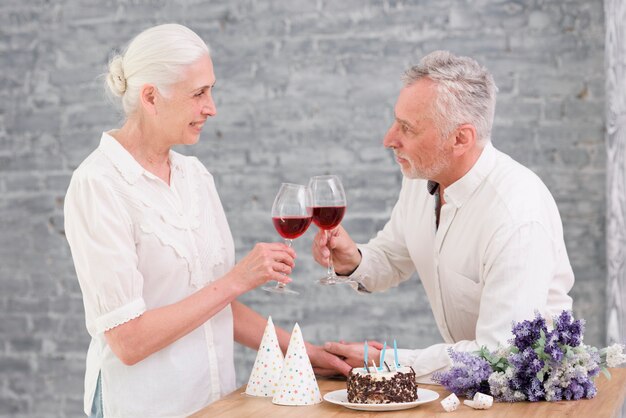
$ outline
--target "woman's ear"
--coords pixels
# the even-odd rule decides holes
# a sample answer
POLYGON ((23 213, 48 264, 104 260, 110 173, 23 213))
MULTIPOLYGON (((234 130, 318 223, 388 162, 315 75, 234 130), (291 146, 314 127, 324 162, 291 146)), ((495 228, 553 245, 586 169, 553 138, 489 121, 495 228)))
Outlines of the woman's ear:
POLYGON ((140 93, 140 99, 142 107, 150 114, 155 115, 157 114, 156 102, 157 100, 158 91, 154 85, 146 84, 141 87, 140 93))

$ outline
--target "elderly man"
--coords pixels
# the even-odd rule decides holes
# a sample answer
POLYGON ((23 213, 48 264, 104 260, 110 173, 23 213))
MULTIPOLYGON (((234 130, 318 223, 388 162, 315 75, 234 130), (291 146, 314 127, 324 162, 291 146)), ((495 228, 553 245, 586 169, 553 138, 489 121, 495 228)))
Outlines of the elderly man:
MULTIPOLYGON (((495 148, 491 143, 491 131, 495 106, 496 87, 491 74, 472 59, 453 55, 444 51, 436 51, 423 58, 418 65, 408 70, 395 107, 395 120, 384 138, 385 147, 392 149, 404 176, 399 198, 385 227, 367 244, 357 246, 343 228, 336 228, 328 243, 324 234, 319 233, 314 240, 313 255, 320 264, 327 265, 331 247, 334 265, 338 274, 348 275, 361 292, 383 291, 406 280, 416 271, 422 282, 444 343, 422 349, 398 350, 400 363, 414 368, 421 381, 429 381, 430 374, 451 364, 446 350, 473 351, 483 346, 494 347, 511 339, 511 322, 532 318, 536 310, 549 318, 572 306, 572 300, 568 295, 574 280, 563 237, 562 223, 554 200, 547 188, 534 173, 495 148)), ((326 350, 346 358, 351 366, 363 366, 363 344, 326 343, 326 350)), ((370 348, 370 356, 377 359, 378 351, 370 348)))

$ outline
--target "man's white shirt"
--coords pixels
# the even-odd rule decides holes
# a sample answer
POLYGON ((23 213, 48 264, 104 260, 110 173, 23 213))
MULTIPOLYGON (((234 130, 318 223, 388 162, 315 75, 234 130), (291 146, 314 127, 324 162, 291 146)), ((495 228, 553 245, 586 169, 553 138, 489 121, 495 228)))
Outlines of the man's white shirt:
MULTIPOLYGON (((387 224, 369 243, 359 246, 362 256, 361 265, 349 276, 369 292, 383 291, 406 280, 416 271, 422 282, 444 343, 417 350, 398 349, 400 363, 414 368, 421 381, 429 382, 431 373, 451 365, 447 350, 474 351, 483 346, 493 348, 512 339, 511 328, 513 322, 533 318, 537 311, 549 319, 572 307, 572 300, 568 293, 575 281, 564 242, 561 218, 554 200, 548 189, 534 173, 488 143, 476 163, 466 175, 445 189, 438 228, 436 224, 436 196, 429 193, 426 180, 404 179, 398 201, 387 224)), ((393 352, 388 353, 387 363, 393 364, 393 352)))

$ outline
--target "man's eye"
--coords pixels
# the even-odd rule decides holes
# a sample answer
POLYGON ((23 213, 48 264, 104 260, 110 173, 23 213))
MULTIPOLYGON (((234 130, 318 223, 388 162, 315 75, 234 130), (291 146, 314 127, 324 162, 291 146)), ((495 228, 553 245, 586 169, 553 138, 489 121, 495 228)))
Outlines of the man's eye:
POLYGON ((405 133, 409 131, 409 127, 407 125, 403 124, 401 126, 402 131, 405 133))
POLYGON ((194 95, 195 97, 199 97, 203 95, 204 94, 204 90, 199 92, 194 95))

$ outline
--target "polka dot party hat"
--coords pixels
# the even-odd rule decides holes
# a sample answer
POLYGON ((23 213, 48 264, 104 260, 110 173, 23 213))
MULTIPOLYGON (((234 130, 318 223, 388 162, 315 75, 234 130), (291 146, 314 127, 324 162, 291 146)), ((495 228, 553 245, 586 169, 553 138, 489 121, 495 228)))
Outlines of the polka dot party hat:
POLYGON ((322 401, 319 388, 308 356, 306 352, 304 341, 299 325, 296 323, 292 332, 290 341, 280 379, 278 389, 272 400, 273 404, 286 405, 311 405, 319 403, 322 401))
POLYGON ((277 393, 279 380, 284 361, 284 357, 279 345, 274 325, 270 315, 268 320, 251 374, 246 389, 246 394, 254 396, 267 397, 272 397, 277 393))

